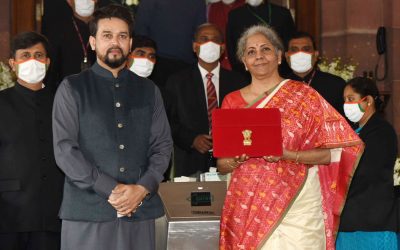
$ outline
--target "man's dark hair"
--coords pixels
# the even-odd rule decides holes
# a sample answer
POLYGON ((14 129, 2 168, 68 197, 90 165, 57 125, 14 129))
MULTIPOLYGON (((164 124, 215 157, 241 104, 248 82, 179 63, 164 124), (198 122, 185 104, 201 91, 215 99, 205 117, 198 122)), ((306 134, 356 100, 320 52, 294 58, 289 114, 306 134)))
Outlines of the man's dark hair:
POLYGON ((31 47, 40 43, 42 44, 46 52, 46 56, 49 57, 49 45, 48 41, 46 37, 38 33, 34 32, 30 31, 32 32, 24 32, 19 34, 14 37, 12 42, 11 44, 10 57, 14 59, 16 55, 16 51, 20 49, 27 49, 31 47))
POLYGON ((115 4, 111 4, 104 7, 98 9, 93 13, 93 17, 92 18, 89 22, 89 27, 90 35, 94 37, 95 37, 98 29, 98 22, 100 19, 113 18, 117 18, 122 20, 126 22, 129 28, 129 33, 130 37, 132 37, 134 21, 132 12, 127 8, 121 5, 115 4))
POLYGON ((214 24, 210 23, 205 23, 200 25, 199 25, 196 30, 194 34, 194 41, 197 41, 199 34, 202 29, 207 27, 211 27, 215 28, 218 32, 220 36, 221 40, 221 42, 224 42, 224 37, 223 33, 219 27, 214 24))
POLYGON ((313 47, 314 50, 317 50, 316 44, 313 36, 310 34, 306 32, 302 31, 298 31, 294 33, 291 37, 289 41, 289 42, 293 39, 305 38, 309 38, 311 40, 313 47))
POLYGON ((155 41, 146 36, 137 35, 133 37, 132 47, 132 51, 137 48, 141 48, 146 47, 152 48, 156 51, 157 51, 157 47, 155 41))

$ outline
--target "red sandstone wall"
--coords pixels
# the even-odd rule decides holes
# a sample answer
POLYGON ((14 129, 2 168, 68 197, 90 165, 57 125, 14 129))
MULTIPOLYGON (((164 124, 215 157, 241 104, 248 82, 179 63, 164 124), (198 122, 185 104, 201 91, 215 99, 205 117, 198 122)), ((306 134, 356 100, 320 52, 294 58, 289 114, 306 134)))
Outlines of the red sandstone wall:
MULTIPOLYGON (((400 14, 400 1, 396 0, 321 0, 321 28, 321 51, 323 56, 329 57, 340 56, 344 58, 352 58, 359 63, 358 69, 355 75, 362 75, 363 71, 373 71, 378 61, 378 55, 376 51, 375 34, 379 26, 385 26, 387 30, 388 62, 388 77, 383 81, 379 81, 378 85, 381 91, 391 96, 386 111, 387 119, 392 122, 396 129, 397 134, 400 135, 400 14)), ((380 67, 380 77, 383 74, 382 67, 380 67)))
POLYGON ((0 7, 1 5, 0 12, 0 61, 4 61, 3 62, 7 60, 9 56, 10 34, 11 29, 10 22, 11 17, 10 16, 11 11, 10 10, 10 0, 0 0, 0 7))

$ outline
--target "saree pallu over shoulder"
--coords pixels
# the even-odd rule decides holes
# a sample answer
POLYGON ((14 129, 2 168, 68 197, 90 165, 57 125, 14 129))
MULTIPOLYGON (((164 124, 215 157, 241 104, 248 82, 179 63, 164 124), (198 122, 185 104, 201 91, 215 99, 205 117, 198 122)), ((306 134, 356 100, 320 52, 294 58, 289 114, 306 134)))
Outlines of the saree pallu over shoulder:
MULTIPOLYGON (((304 84, 289 80, 270 96, 265 108, 279 108, 282 116, 282 125, 283 147, 293 151, 300 151, 318 148, 342 148, 340 157, 328 165, 320 165, 318 173, 320 179, 326 238, 326 249, 335 249, 335 239, 339 222, 339 217, 343 207, 349 185, 363 148, 362 142, 347 123, 345 119, 332 107, 312 88, 304 84)), ((251 158, 233 172, 231 180, 227 193, 221 218, 220 249, 258 249, 266 242, 271 234, 281 221, 301 190, 307 176, 307 169, 310 165, 298 164, 292 161, 282 160, 275 163, 269 163, 260 158, 251 158)), ((236 91, 225 97, 222 108, 243 108, 248 105, 241 96, 240 91, 236 91)), ((263 99, 253 104, 252 108, 256 107, 263 99)))

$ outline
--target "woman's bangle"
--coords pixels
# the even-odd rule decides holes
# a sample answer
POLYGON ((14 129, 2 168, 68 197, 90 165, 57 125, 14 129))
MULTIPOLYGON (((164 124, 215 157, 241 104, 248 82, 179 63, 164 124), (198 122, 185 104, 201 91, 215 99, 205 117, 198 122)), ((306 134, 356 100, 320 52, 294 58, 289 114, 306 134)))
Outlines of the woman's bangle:
POLYGON ((299 153, 297 150, 296 153, 295 163, 298 164, 299 162, 298 163, 299 157, 299 153))

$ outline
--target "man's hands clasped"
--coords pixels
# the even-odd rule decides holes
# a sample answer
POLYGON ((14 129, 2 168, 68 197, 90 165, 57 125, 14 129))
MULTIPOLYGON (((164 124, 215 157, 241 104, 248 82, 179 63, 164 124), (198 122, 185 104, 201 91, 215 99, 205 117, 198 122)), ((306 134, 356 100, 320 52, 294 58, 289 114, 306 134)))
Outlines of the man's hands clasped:
POLYGON ((121 215, 130 217, 142 204, 142 202, 145 197, 149 192, 143 186, 131 184, 127 185, 123 184, 118 184, 112 191, 111 195, 109 197, 108 202, 116 209, 117 213, 121 215))

